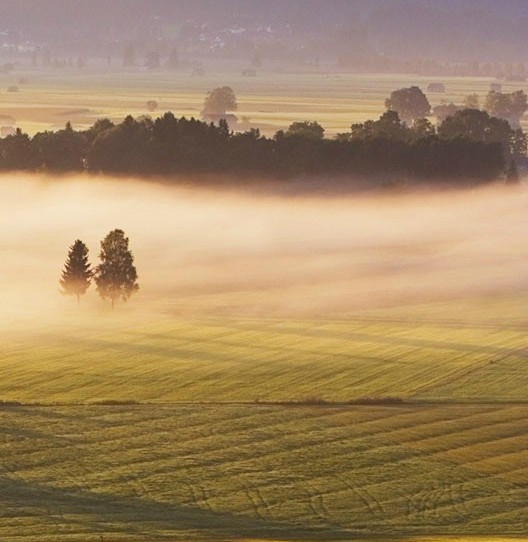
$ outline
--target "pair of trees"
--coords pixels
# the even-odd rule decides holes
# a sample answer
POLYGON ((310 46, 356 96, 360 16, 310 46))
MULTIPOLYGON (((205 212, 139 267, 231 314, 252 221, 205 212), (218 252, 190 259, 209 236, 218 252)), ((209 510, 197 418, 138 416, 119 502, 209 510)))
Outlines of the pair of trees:
POLYGON ((96 290, 103 299, 110 299, 112 310, 116 301, 126 301, 139 287, 137 283, 137 271, 133 264, 134 258, 128 247, 129 240, 121 229, 114 229, 101 242, 101 250, 99 255, 101 262, 93 271, 88 260, 88 247, 78 238, 70 248, 59 282, 61 286, 63 295, 75 296, 80 302, 80 296, 85 294, 90 285, 93 277, 96 284, 96 290))

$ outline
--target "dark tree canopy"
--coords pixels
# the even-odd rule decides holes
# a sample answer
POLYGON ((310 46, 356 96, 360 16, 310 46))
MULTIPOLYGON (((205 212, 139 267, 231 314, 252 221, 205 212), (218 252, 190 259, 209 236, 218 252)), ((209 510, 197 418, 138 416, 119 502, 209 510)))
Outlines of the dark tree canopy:
POLYGON ((479 141, 489 143, 500 143, 505 153, 507 154, 516 152, 512 145, 514 136, 514 132, 507 121, 503 119, 490 116, 487 112, 474 109, 464 109, 456 112, 451 116, 445 119, 438 128, 438 134, 445 139, 453 139, 459 137, 463 137, 475 141, 479 141))
POLYGON ((35 135, 32 141, 34 149, 38 154, 43 168, 52 171, 77 171, 83 168, 83 157, 85 156, 88 146, 87 138, 82 134, 74 131, 69 121, 64 129, 54 132, 48 131, 39 133, 35 135))
POLYGON ((27 134, 22 132, 20 128, 17 128, 15 134, 8 136, 1 140, 0 153, 0 168, 10 170, 32 170, 37 168, 41 163, 38 151, 34 143, 27 134))
POLYGON ((392 92, 390 96, 385 102, 386 108, 389 110, 396 111, 402 121, 411 126, 417 119, 423 118, 429 115, 431 109, 427 98, 421 89, 415 85, 407 88, 403 88, 392 92))
POLYGON ((380 137, 385 137, 393 139, 408 139, 410 133, 409 129, 400 120, 398 112, 390 110, 383 113, 377 121, 370 120, 363 123, 359 123, 351 125, 351 137, 357 139, 380 137))
POLYGON ((139 289, 137 282, 137 272, 133 263, 134 259, 132 254, 128 247, 129 240, 121 229, 115 229, 108 234, 101 243, 101 248, 100 257, 101 263, 97 266, 94 276, 98 293, 104 299, 111 299, 112 309, 116 301, 120 300, 125 301, 135 292, 139 289))
POLYGON ((59 281, 64 295, 71 295, 77 297, 77 304, 80 300, 80 296, 85 294, 90 285, 92 274, 88 260, 88 247, 78 238, 70 248, 68 254, 61 277, 59 281))
POLYGON ((237 105, 236 97, 231 87, 227 86, 217 87, 207 95, 204 103, 203 114, 224 114, 228 111, 236 111, 238 106, 237 105))
POLYGON ((519 164, 526 159, 526 138, 521 129, 512 130, 506 120, 490 117, 486 112, 473 109, 460 110, 456 109, 436 128, 424 117, 416 119, 411 126, 401 121, 398 113, 393 110, 386 111, 379 119, 352 125, 351 130, 332 139, 324 137, 324 129, 317 122, 294 122, 287 131, 279 130, 272 138, 264 136, 256 129, 240 132, 231 131, 227 123, 220 119, 217 124, 184 117, 178 118, 169 111, 154 120, 147 116, 135 118, 128 116, 117 125, 106 119, 100 119, 89 129, 76 131, 69 125, 59 132, 43 132, 30 137, 18 130, 16 134, 0 139, 0 171, 38 170, 102 172, 164 177, 176 182, 178 174, 229 175, 233 180, 268 177, 275 179, 328 175, 340 184, 359 179, 374 186, 389 179, 399 178, 409 182, 452 182, 479 183, 494 180, 506 174, 506 166, 512 158, 519 164))
POLYGON ((324 133, 324 129, 318 122, 314 121, 306 121, 302 122, 293 122, 285 133, 286 136, 298 137, 315 140, 319 140, 323 139, 324 133))

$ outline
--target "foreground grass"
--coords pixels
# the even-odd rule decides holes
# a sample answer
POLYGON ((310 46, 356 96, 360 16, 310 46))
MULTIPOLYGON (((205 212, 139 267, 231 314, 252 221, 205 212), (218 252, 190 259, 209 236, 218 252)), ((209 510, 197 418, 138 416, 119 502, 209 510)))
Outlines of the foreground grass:
POLYGON ((361 312, 341 318, 275 319, 236 317, 189 319, 125 311, 91 316, 74 313, 55 319, 13 322, 0 333, 1 400, 27 403, 19 406, 0 405, 0 537, 1 541, 306 540, 498 540, 507 535, 522 538, 528 531, 528 370, 526 346, 526 298, 504 296, 465 302, 429 304, 361 312), (345 405, 357 397, 400 397, 406 402, 396 405, 345 405), (299 401, 295 404, 265 404, 276 401, 299 401))
POLYGON ((0 540, 95 540, 258 539, 275 540, 367 538, 373 534, 390 538, 436 534, 525 535, 528 515, 528 405, 302 407, 258 406, 179 406, 139 405, 127 406, 12 407, 1 410, 0 451, 3 471, 0 480, 0 540))

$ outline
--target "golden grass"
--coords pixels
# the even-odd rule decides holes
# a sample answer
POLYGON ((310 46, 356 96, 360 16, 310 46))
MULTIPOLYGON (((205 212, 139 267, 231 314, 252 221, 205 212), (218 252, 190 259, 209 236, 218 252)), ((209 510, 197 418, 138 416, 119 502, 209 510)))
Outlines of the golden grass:
MULTIPOLYGON (((322 540, 489 541, 526 540, 528 509, 527 394, 526 331, 528 323, 525 296, 403 306, 374 311, 359 311, 345 318, 287 319, 224 317, 190 320, 169 315, 180 307, 207 308, 213 299, 217 307, 253 297, 259 301, 280 299, 282 289, 259 291, 196 292, 167 305, 167 313, 99 314, 97 321, 74 312, 63 318, 0 329, 0 400, 42 403, 47 406, 0 407, 0 538, 1 542, 200 540, 322 540), (312 397, 341 402, 364 396, 399 396, 415 403, 393 406, 269 406, 255 401, 293 401, 312 397), (138 401, 145 404, 104 405, 113 401, 138 401)), ((198 115, 206 92, 222 84, 232 84, 239 99, 239 114, 269 134, 295 120, 318 120, 331 135, 383 112, 383 101, 394 88, 428 82, 426 78, 394 76, 260 74, 256 81, 218 73, 202 78, 159 73, 107 76, 36 76, 17 93, 6 94, 0 113, 12 115, 21 128, 31 133, 64 125, 69 119, 77 129, 105 115, 119 122, 126 114, 145 115, 147 99, 158 99, 160 112, 170 109, 177 114, 198 115)), ((433 105, 441 99, 460 101, 466 93, 487 93, 489 79, 444 79, 448 94, 432 98, 433 105)), ((314 295, 309 286, 294 286, 301 294, 314 295)))
POLYGON ((525 536, 528 492, 528 404, 507 402, 512 398, 526 401, 525 315, 523 299, 476 300, 464 313, 454 311, 451 303, 428 306, 404 307, 365 312, 345 319, 210 318, 194 321, 144 313, 100 314, 98 321, 72 312, 68 318, 36 322, 30 332, 16 326, 2 335, 1 399, 70 403, 66 405, 0 407, 0 450, 4 475, 0 479, 0 539, 7 542, 23 540, 195 540, 505 540, 502 535, 525 536), (253 400, 292 400, 312 396, 340 400, 364 396, 402 395, 422 402, 390 406, 306 405, 268 405, 253 400), (491 369, 497 378, 497 394, 491 399, 480 386, 491 369), (141 404, 109 404, 121 400, 150 402, 141 404), (419 324, 411 319, 414 313, 422 315, 419 324))
MULTIPOLYGON (((97 118, 108 117, 118 122, 129 113, 135 116, 150 114, 145 103, 155 98, 160 106, 154 115, 171 109, 175 114, 199 117, 205 94, 217 86, 228 84, 235 90, 239 105, 238 116, 249 118, 251 125, 261 127, 268 136, 296 121, 316 120, 324 126, 328 136, 348 130, 352 123, 378 117, 384 111, 384 101, 394 89, 417 84, 425 90, 431 80, 441 80, 446 86, 446 93, 429 95, 430 103, 434 106, 443 101, 461 104, 466 94, 477 93, 483 103, 491 78, 433 78, 410 75, 372 75, 336 73, 290 74, 262 71, 256 79, 243 77, 237 72, 211 72, 205 77, 191 77, 185 72, 123 73, 103 73, 85 74, 62 72, 55 75, 27 72, 28 84, 19 85, 20 92, 5 94, 0 113, 13 115, 21 128, 31 134, 42 129, 55 129, 68 119, 77 127, 90 126, 97 118), (81 116, 73 112, 80 108, 90 110, 87 114, 81 116)), ((504 92, 518 90, 519 84, 512 83, 504 85, 504 92)), ((9 76, 1 76, 0 85, 9 86, 9 76)))
POLYGON ((441 400, 500 401, 525 400, 528 381, 525 346, 525 327, 468 325, 463 327, 430 323, 385 322, 374 319, 318 320, 297 320, 234 318, 214 318, 192 321, 143 313, 124 319, 116 314, 101 314, 97 320, 72 312, 68 317, 31 330, 10 331, 3 339, 2 379, 0 383, 0 399, 28 402, 59 402, 74 403, 110 399, 157 402, 176 401, 287 401, 315 397, 341 402, 364 397, 396 396, 411 400, 441 400))
POLYGON ((389 539, 428 535, 497 535, 525 533, 526 485, 503 476, 507 466, 492 474, 472 461, 482 448, 476 442, 465 460, 448 454, 457 451, 459 443, 449 441, 444 455, 426 452, 400 434, 398 441, 391 429, 405 424, 418 430, 442 419, 447 432, 466 429, 469 419, 499 451, 505 442, 518 438, 519 449, 524 444, 512 423, 509 432, 496 430, 496 416, 528 423, 528 406, 486 406, 312 407, 179 405, 128 405, 120 406, 16 407, 0 409, 2 427, 0 445, 4 475, 0 479, 0 536, 2 540, 98 540, 176 540, 279 539, 284 540, 389 539))

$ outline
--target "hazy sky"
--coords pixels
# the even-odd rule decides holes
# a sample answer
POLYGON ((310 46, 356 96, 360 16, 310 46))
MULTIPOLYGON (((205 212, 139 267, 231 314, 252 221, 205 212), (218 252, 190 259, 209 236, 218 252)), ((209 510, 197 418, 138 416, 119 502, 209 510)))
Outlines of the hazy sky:
POLYGON ((153 27, 171 27, 171 33, 186 24, 210 25, 208 27, 264 25, 289 25, 294 33, 303 36, 307 43, 313 39, 331 43, 338 34, 339 28, 362 29, 366 34, 369 48, 387 54, 434 56, 446 60, 521 61, 526 59, 525 30, 528 25, 528 1, 522 0, 360 0, 0 0, 0 25, 5 30, 13 30, 43 43, 50 42, 57 44, 63 39, 67 41, 81 37, 96 40, 147 39, 153 27))

